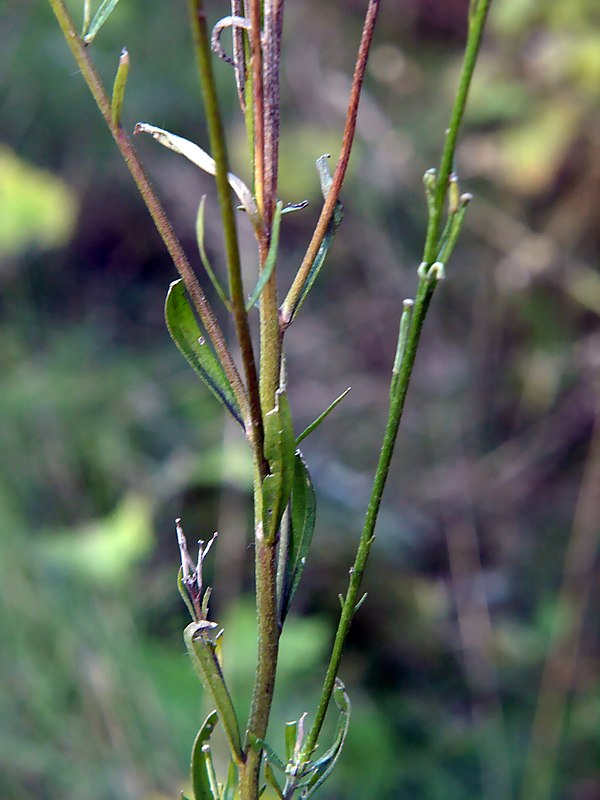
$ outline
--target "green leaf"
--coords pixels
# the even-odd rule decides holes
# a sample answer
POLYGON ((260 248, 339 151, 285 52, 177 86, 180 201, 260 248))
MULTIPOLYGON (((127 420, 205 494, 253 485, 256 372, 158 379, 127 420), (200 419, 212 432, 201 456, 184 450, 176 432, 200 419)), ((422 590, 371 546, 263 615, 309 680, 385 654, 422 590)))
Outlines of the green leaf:
POLYGON ((113 87, 111 103, 111 113, 113 125, 117 128, 120 124, 122 108, 123 104, 129 68, 129 55, 127 49, 123 48, 120 56, 118 69, 116 75, 113 87))
POLYGON ((206 636, 203 629, 199 627, 199 623, 190 623, 184 630, 184 640, 195 670, 206 689, 210 692, 230 747, 232 756, 236 763, 242 763, 243 758, 239 726, 235 710, 218 660, 215 651, 215 646, 206 636))
POLYGON ((294 471, 295 439, 287 394, 283 387, 276 391, 275 407, 265 415, 264 436, 264 453, 269 465, 269 474, 265 477, 262 487, 263 511, 263 528, 265 539, 270 542, 275 538, 291 493, 294 471))
POLYGON ((334 400, 326 410, 297 437, 296 441, 296 445, 299 445, 303 439, 304 439, 318 427, 331 412, 347 395, 350 391, 352 387, 348 387, 343 393, 334 400))
MULTIPOLYGON (((290 322, 294 318, 312 287, 318 275, 333 244, 337 230, 343 219, 343 206, 339 200, 335 204, 333 213, 328 225, 323 241, 312 264, 297 301, 292 310, 290 322)), ((319 175, 323 197, 326 199, 332 182, 332 177, 327 164, 328 155, 318 157, 316 164, 319 175)))
POLYGON ((177 347, 197 374, 201 377, 215 397, 227 408, 235 419, 243 426, 243 421, 235 395, 222 366, 207 340, 202 333, 193 311, 187 299, 183 282, 179 279, 170 285, 165 304, 165 319, 170 334, 177 347))
POLYGON ((238 769, 236 764, 234 761, 230 761, 228 769, 227 778, 222 794, 221 800, 235 800, 237 786, 238 784, 238 769))
POLYGON ((279 800, 285 800, 282 790, 276 778, 270 763, 268 760, 265 767, 265 777, 268 784, 272 787, 276 794, 279 800))
POLYGON ((277 258, 280 227, 283 205, 281 201, 278 200, 273 220, 271 240, 266 260, 255 287, 248 300, 245 307, 247 312, 251 310, 257 303, 263 290, 273 271, 277 258))
POLYGON ((279 756, 267 742, 257 737, 253 733, 248 733, 248 741, 251 747, 257 752, 264 751, 267 761, 282 772, 285 772, 286 766, 279 756))
POLYGON ((280 543, 280 551, 283 555, 277 575, 278 593, 280 600, 280 620, 282 624, 289 611, 293 597, 299 585, 310 547, 315 526, 316 512, 316 496, 307 466, 300 452, 296 450, 294 462, 294 472, 291 495, 289 521, 287 541, 282 527, 282 537, 280 543))
POLYGON ((207 255, 204 243, 204 215, 206 195, 201 197, 196 220, 196 237, 198 249, 203 266, 215 290, 227 309, 231 312, 231 304, 214 271, 213 270, 207 255))
POLYGON ((311 771, 310 778, 307 784, 309 788, 301 797, 306 800, 314 794, 331 774, 342 751, 348 733, 350 721, 351 705, 343 683, 337 678, 333 694, 340 713, 334 742, 331 748, 319 759, 311 763, 311 771))
POLYGON ((285 728, 285 738, 286 758, 289 763, 294 756, 295 752, 298 728, 298 721, 297 720, 286 723, 285 728))
POLYGON ((214 710, 208 716, 197 734, 192 750, 190 770, 191 774, 191 779, 195 800, 218 800, 218 795, 214 791, 214 782, 212 765, 210 759, 210 750, 208 742, 218 721, 218 713, 214 710))
POLYGON ((87 45, 91 43, 108 18, 115 8, 119 0, 103 0, 97 12, 91 22, 89 28, 84 37, 84 43, 87 45))

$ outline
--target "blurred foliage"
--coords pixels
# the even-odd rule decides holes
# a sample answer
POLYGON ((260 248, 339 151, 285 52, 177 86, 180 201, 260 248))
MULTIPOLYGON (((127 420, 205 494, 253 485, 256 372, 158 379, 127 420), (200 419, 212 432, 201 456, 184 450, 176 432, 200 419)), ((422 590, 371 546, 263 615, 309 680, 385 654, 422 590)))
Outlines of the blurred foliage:
POLYGON ((63 182, 50 173, 35 169, 21 160, 7 148, 0 149, 0 206, 3 211, 0 221, 0 252, 4 255, 14 255, 31 246, 49 247, 58 246, 69 241, 73 233, 76 209, 76 201, 73 194, 63 182))
MULTIPOLYGON (((597 536, 598 500, 583 552, 592 554, 567 589, 590 594, 572 681, 566 670, 579 618, 555 602, 585 474, 596 462, 588 447, 598 409, 599 333, 600 12, 597 0, 495 0, 457 165, 465 189, 476 193, 454 266, 435 303, 420 356, 367 583, 369 597, 356 620, 342 675, 353 701, 353 722, 338 773, 324 789, 324 799, 404 798, 508 800, 522 783, 544 655, 553 644, 552 697, 570 696, 562 749, 540 768, 556 774, 551 797, 590 800, 600 792, 597 536)), ((176 554, 173 519, 180 514, 192 539, 220 530, 214 565, 214 616, 225 624, 225 649, 238 703, 247 704, 255 627, 248 599, 253 551, 247 547, 249 474, 244 445, 171 345, 162 320, 163 295, 174 274, 45 4, 9 0, 0 7, 0 316, 1 322, 0 465, 0 769, 3 800, 164 800, 185 787, 189 746, 205 710, 180 638, 185 617, 175 590, 176 554)), ((436 161, 457 75, 467 2, 404 1, 384 5, 359 120, 358 142, 343 200, 347 211, 330 260, 313 296, 290 331, 288 359, 292 404, 299 431, 350 384, 353 391, 305 447, 320 502, 316 544, 292 613, 271 737, 276 748, 283 723, 312 706, 366 501, 385 411, 387 382, 401 299, 413 292, 425 217, 420 175, 436 161)), ((282 286, 299 261, 320 202, 314 159, 338 147, 363 3, 305 1, 286 5, 281 194, 285 202, 309 199, 312 206, 283 220, 282 286)), ((92 46, 102 76, 111 85, 122 45, 127 44, 132 63, 124 112, 126 126, 146 120, 207 145, 183 5, 165 24, 163 3, 121 3, 92 46)), ((193 224, 200 194, 209 191, 206 236, 214 266, 223 262, 212 182, 147 140, 139 149, 190 253, 194 252, 193 224)), ((226 102, 236 172, 248 176, 229 67, 217 64, 217 77, 226 102)), ((253 284, 254 255, 241 222, 248 286, 253 284)))

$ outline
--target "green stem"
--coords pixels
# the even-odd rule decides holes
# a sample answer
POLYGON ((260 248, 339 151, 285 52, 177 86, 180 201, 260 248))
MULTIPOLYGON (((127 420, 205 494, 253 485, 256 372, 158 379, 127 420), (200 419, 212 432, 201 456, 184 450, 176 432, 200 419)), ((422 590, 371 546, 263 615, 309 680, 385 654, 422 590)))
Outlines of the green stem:
POLYGON ((435 261, 444 203, 453 162, 457 138, 491 0, 471 0, 468 36, 460 79, 451 115, 451 120, 441 161, 435 193, 430 206, 424 261, 419 271, 420 278, 410 324, 406 321, 411 309, 406 304, 400 327, 397 350, 392 374, 388 417, 365 520, 341 613, 323 686, 314 721, 303 748, 303 755, 307 760, 315 749, 333 691, 349 629, 359 600, 362 579, 374 537, 374 531, 389 470, 424 321, 436 286, 443 273, 436 269, 429 271, 427 267, 435 261))
POLYGON ((466 105, 469 89, 479 52, 488 13, 492 0, 471 0, 467 41, 465 48, 459 81, 437 176, 433 204, 433 210, 429 218, 423 257, 423 262, 430 266, 436 258, 445 200, 453 167, 457 140, 466 105))
POLYGON ((358 603, 363 575, 374 538, 374 531, 388 474, 418 347, 423 324, 436 284, 436 279, 422 278, 419 285, 410 323, 411 307, 406 304, 400 327, 397 350, 403 356, 395 361, 390 388, 390 402, 386 426, 365 520, 354 564, 350 571, 349 583, 335 637, 331 655, 313 725, 306 739, 303 752, 308 759, 316 746, 330 701, 342 656, 347 635, 358 603))
MULTIPOLYGON (((264 739, 267 731, 273 697, 279 648, 280 633, 277 614, 276 573, 277 564, 275 543, 267 543, 262 535, 262 524, 258 523, 257 527, 255 564, 258 631, 258 656, 251 708, 247 730, 259 739, 264 739)), ((245 763, 240 771, 240 800, 258 800, 259 777, 262 754, 247 743, 245 749, 245 763)))
POLYGON ((248 418, 249 404, 247 393, 218 323, 176 235, 128 137, 120 125, 114 125, 112 117, 111 102, 91 59, 89 51, 84 45, 62 0, 49 0, 50 5, 87 85, 116 143, 171 258, 184 283, 212 344, 220 360, 240 406, 244 418, 248 418))
POLYGON ((228 178, 229 167, 225 138, 211 60, 210 42, 203 0, 188 0, 198 68, 208 127, 212 155, 216 163, 216 181, 220 204, 227 258, 230 295, 235 327, 239 343, 249 397, 249 417, 246 421, 247 432, 258 460, 262 461, 262 450, 263 432, 257 371, 246 311, 235 215, 228 178))

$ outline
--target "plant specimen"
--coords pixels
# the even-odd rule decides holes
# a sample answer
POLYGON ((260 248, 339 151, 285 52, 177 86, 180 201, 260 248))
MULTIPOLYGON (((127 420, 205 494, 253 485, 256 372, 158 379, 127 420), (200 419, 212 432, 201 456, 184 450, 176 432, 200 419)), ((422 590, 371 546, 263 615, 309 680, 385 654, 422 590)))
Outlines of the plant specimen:
POLYGON ((250 449, 253 466, 255 570, 258 652, 250 716, 242 727, 227 685, 227 667, 221 663, 220 629, 209 617, 210 589, 203 586, 202 567, 212 543, 200 543, 196 562, 190 556, 180 520, 176 525, 182 564, 177 584, 192 618, 183 635, 194 666, 216 708, 200 728, 192 752, 192 785, 195 800, 254 800, 261 795, 261 775, 279 798, 312 797, 331 773, 342 750, 350 719, 350 701, 338 674, 350 623, 363 601, 361 586, 423 325, 433 294, 444 273, 460 232, 470 195, 461 192, 453 162, 458 134, 491 0, 471 0, 468 15, 468 32, 461 74, 438 168, 428 170, 423 178, 429 219, 414 299, 405 300, 399 312, 399 333, 391 377, 388 417, 363 528, 345 594, 340 596, 342 609, 317 709, 285 727, 286 755, 279 757, 266 740, 277 670, 279 640, 310 550, 316 515, 315 490, 299 445, 344 397, 340 397, 299 436, 294 429, 286 387, 285 339, 321 269, 344 217, 340 196, 353 145, 361 89, 381 1, 368 0, 349 99, 341 149, 332 175, 325 156, 316 161, 324 202, 307 250, 283 299, 277 296, 277 269, 281 218, 302 208, 303 204, 284 206, 278 197, 281 48, 285 0, 232 0, 230 14, 209 30, 204 0, 189 0, 188 5, 212 154, 176 134, 147 123, 137 123, 134 133, 145 133, 216 177, 227 262, 226 288, 211 267, 204 248, 204 202, 200 203, 197 228, 200 254, 208 276, 233 320, 242 366, 236 364, 218 321, 120 121, 129 67, 129 54, 123 50, 110 99, 92 63, 93 41, 117 5, 117 0, 104 0, 93 15, 90 1, 83 2, 84 30, 79 34, 62 0, 49 0, 68 44, 146 204, 180 277, 169 287, 165 307, 166 322, 175 345, 241 428, 250 449), (231 63, 247 134, 253 178, 251 187, 230 172, 220 107, 213 73, 211 49, 231 63), (254 288, 243 286, 236 217, 246 213, 255 234, 258 268, 254 288), (226 776, 216 777, 209 740, 217 721, 222 726, 229 746, 230 762, 226 776), (340 715, 332 746, 318 749, 323 723, 333 697, 340 715), (253 339, 249 318, 259 309, 258 344, 253 339), (227 29, 232 33, 232 56, 227 54, 221 38, 227 29))

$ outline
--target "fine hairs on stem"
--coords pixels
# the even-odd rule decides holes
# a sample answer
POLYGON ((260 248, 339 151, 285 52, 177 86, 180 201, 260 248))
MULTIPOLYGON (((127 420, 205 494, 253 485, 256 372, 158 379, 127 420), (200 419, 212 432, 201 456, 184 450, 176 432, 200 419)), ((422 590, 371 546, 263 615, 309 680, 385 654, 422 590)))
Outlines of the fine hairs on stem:
MULTIPOLYGON (((366 514, 319 700, 313 714, 303 712, 285 730, 286 753, 280 757, 266 741, 277 675, 280 637, 310 550, 316 515, 315 488, 298 444, 314 432, 347 393, 339 397, 299 437, 295 434, 286 385, 284 348, 287 332, 324 262, 342 218, 341 193, 354 142, 361 92, 381 4, 380 0, 367 0, 348 104, 341 148, 332 177, 322 156, 317 163, 324 202, 306 251, 280 305, 277 272, 282 214, 302 209, 305 204, 284 208, 278 196, 281 97, 280 93, 284 0, 231 0, 231 14, 210 27, 204 0, 188 0, 188 13, 210 144, 210 154, 176 134, 146 123, 137 123, 136 132, 146 133, 215 176, 224 239, 228 292, 211 268, 205 267, 233 321, 241 365, 239 372, 215 315, 120 122, 131 58, 124 49, 110 99, 93 65, 93 42, 118 3, 104 1, 93 18, 89 2, 83 4, 84 30, 79 35, 62 0, 49 0, 67 43, 151 215, 182 281, 171 284, 165 303, 165 318, 170 334, 185 359, 241 427, 250 450, 253 467, 254 545, 258 650, 249 718, 243 721, 229 691, 227 663, 223 663, 220 624, 210 619, 210 588, 203 584, 202 567, 211 545, 200 541, 197 562, 189 555, 183 524, 178 518, 176 526, 181 565, 177 586, 192 618, 183 635, 192 664, 215 708, 200 727, 192 751, 190 778, 194 800, 259 800, 262 777, 281 800, 315 795, 331 773, 342 752, 350 721, 351 702, 338 674, 351 622, 362 602, 361 588, 423 326, 431 300, 459 236, 470 194, 461 194, 454 170, 455 148, 491 0, 471 0, 462 70, 438 169, 427 171, 424 180, 429 219, 415 297, 403 302, 389 392, 389 411, 366 514), (252 177, 251 189, 230 173, 221 104, 213 74, 211 42, 216 53, 230 63, 247 135, 252 177), (256 287, 249 300, 242 279, 240 252, 232 185, 240 196, 256 237, 256 287), (217 721, 222 725, 231 757, 226 776, 217 776, 212 758, 210 738, 217 721), (330 747, 321 742, 322 724, 330 706, 338 710, 338 728, 330 747), (256 305, 260 322, 257 348, 252 340, 250 319, 256 305), (234 57, 227 56, 220 40, 224 30, 231 29, 234 57)), ((208 264, 203 244, 204 200, 198 214, 198 241, 203 264, 208 264)))

